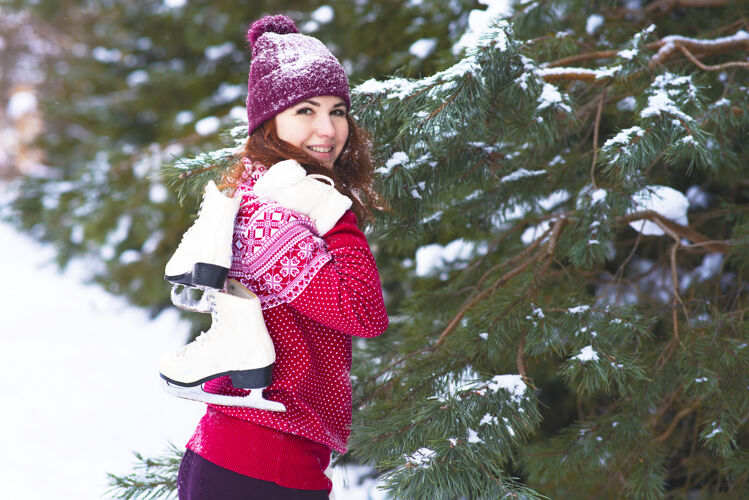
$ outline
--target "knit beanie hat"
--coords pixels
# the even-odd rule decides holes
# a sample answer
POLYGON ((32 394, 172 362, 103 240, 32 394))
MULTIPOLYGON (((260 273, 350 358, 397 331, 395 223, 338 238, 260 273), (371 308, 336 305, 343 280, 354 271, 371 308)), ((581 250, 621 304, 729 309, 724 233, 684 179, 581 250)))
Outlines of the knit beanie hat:
POLYGON ((293 20, 283 15, 263 17, 252 24, 247 33, 247 40, 251 46, 252 56, 248 81, 247 108, 250 134, 265 121, 303 100, 318 96, 336 96, 342 98, 350 109, 349 83, 342 66, 322 42, 312 37, 299 34, 293 20))

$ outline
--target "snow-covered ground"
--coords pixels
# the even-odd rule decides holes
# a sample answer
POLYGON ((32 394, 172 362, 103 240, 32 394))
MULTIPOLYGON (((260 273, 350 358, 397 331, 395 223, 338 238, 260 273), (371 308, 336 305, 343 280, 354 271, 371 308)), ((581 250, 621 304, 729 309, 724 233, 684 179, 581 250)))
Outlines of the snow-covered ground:
MULTIPOLYGON (((106 498, 107 473, 124 474, 132 470, 134 450, 149 456, 161 455, 169 440, 181 447, 185 444, 203 412, 203 405, 165 395, 158 385, 157 364, 161 352, 178 348, 186 340, 188 325, 180 320, 176 311, 167 311, 152 319, 144 312, 105 292, 98 286, 84 284, 86 273, 84 264, 78 261, 62 274, 52 262, 53 250, 22 235, 6 224, 0 222, 0 273, 3 283, 0 293, 1 321, 0 378, 5 396, 0 417, 3 451, 0 455, 0 498, 11 500, 90 500, 106 498)), ((336 500, 385 499, 372 481, 355 486, 355 478, 363 469, 335 470, 336 500)))

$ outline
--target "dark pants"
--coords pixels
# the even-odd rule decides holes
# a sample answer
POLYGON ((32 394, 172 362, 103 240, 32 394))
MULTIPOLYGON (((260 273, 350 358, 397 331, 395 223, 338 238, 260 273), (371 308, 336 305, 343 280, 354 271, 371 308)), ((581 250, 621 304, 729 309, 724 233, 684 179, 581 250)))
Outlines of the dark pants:
POLYGON ((328 500, 328 491, 305 490, 286 488, 272 482, 256 479, 239 474, 214 464, 206 460, 190 450, 186 450, 180 465, 178 477, 178 486, 179 500, 328 500))

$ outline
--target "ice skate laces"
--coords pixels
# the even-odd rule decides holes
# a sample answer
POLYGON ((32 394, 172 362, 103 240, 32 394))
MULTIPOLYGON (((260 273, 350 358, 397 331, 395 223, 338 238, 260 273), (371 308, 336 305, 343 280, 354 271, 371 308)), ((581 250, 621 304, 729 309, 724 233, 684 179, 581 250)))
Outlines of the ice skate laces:
POLYGON ((198 211, 194 220, 191 226, 183 234, 179 244, 178 249, 186 240, 189 236, 194 230, 200 220, 201 213, 203 208, 203 203, 206 197, 204 197, 200 204, 198 211))

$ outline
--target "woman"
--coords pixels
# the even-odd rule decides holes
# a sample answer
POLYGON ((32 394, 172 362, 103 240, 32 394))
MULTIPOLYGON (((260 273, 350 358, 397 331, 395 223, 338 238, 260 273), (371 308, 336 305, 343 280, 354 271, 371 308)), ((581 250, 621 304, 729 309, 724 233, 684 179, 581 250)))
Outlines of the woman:
MULTIPOLYGON (((232 266, 229 275, 260 297, 265 322, 277 352, 272 384, 264 391, 265 398, 284 404, 285 413, 250 408, 210 405, 188 445, 177 480, 180 500, 241 499, 327 499, 332 485, 324 473, 329 463, 331 450, 345 453, 351 418, 351 387, 349 378, 352 336, 373 337, 383 333, 388 323, 376 266, 363 233, 357 228, 357 215, 362 221, 368 212, 363 200, 376 200, 371 184, 372 167, 367 143, 349 115, 350 102, 348 80, 339 62, 317 39, 299 34, 292 20, 284 16, 269 16, 254 22, 247 35, 252 48, 247 101, 249 132, 245 156, 228 180, 243 201, 235 223, 232 266), (335 190, 321 180, 335 183, 335 190)), ((228 376, 205 383, 205 391, 226 395, 242 395, 248 392, 233 387, 228 376)))

